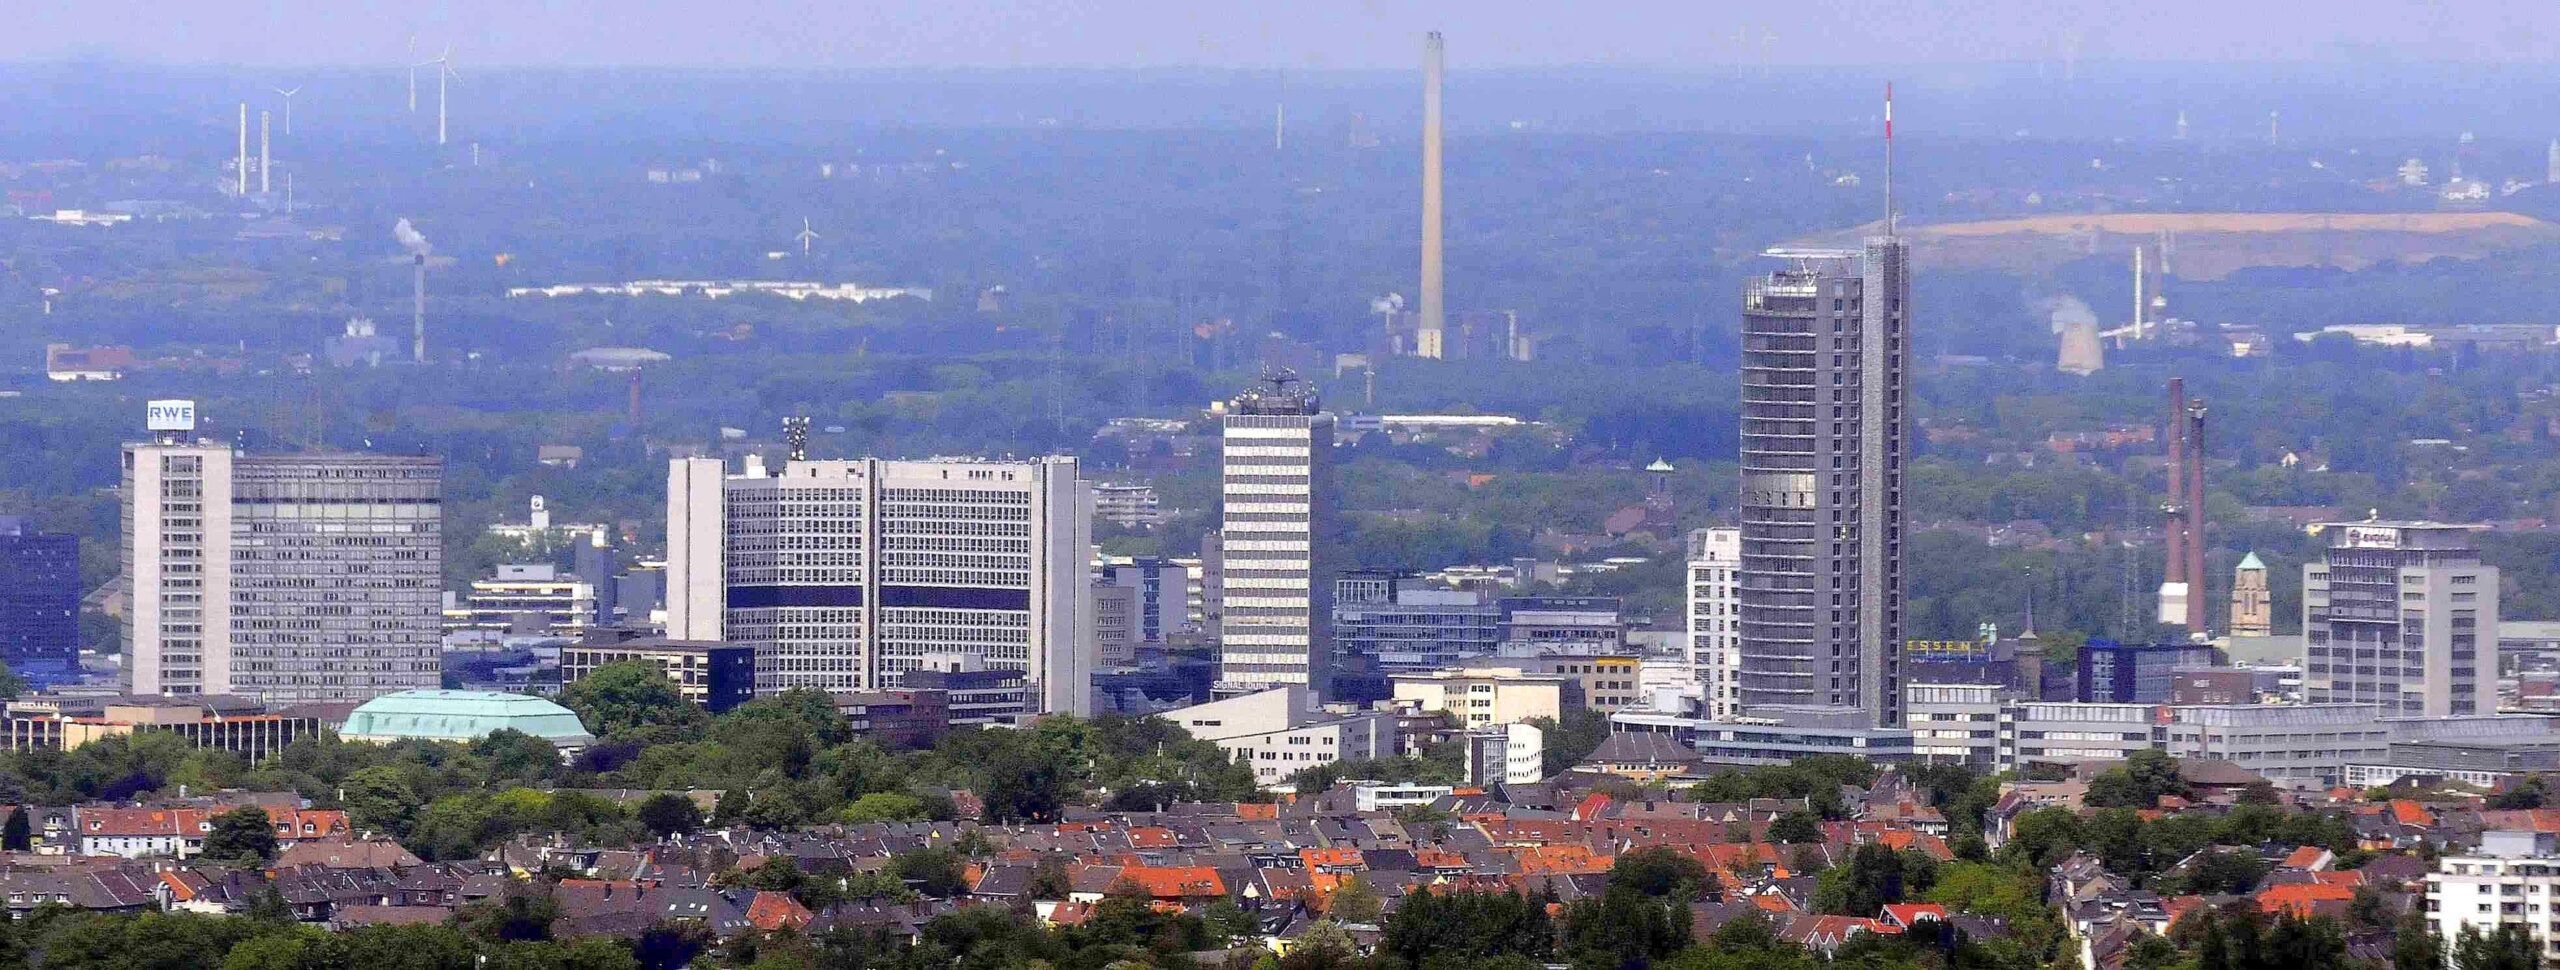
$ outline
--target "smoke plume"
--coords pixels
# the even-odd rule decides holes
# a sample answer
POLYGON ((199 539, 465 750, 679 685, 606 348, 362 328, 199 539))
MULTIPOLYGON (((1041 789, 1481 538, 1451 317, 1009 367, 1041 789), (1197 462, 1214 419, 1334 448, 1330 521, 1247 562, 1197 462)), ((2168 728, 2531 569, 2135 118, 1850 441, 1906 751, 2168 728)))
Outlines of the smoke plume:
POLYGON ((2067 295, 2062 295, 2038 300, 2036 308, 2048 314, 2052 332, 2061 333, 2074 325, 2085 325, 2094 327, 2098 321, 2090 307, 2078 298, 2067 295))
POLYGON ((432 248, 428 240, 418 232, 408 218, 399 218, 393 229, 394 233, 400 245, 412 256, 424 257, 430 253, 432 248))

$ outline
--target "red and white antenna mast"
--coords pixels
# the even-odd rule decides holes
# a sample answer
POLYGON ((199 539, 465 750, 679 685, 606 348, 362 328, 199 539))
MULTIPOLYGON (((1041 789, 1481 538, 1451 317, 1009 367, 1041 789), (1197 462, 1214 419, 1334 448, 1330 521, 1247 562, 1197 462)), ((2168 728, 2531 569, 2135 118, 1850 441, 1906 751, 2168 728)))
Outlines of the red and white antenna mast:
POLYGON ((1896 235, 1898 223, 1893 201, 1894 162, 1893 145, 1892 85, 1889 81, 1885 87, 1883 130, 1885 146, 1885 157, 1884 188, 1886 215, 1886 236, 1896 235))

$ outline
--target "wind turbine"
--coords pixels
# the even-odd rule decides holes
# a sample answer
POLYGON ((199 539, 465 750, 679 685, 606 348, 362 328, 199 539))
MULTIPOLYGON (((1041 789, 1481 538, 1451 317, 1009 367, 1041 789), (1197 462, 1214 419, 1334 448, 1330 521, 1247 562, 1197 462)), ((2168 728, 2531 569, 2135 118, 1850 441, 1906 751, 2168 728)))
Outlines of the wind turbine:
POLYGON ((795 236, 802 245, 804 259, 810 254, 810 245, 813 240, 820 238, 820 234, 815 233, 811 227, 808 219, 804 217, 804 225, 802 231, 795 236))
POLYGON ((415 67, 436 67, 438 114, 438 133, 437 144, 441 146, 447 144, 447 82, 457 76, 450 66, 451 47, 448 43, 438 58, 413 65, 413 74, 415 67))
POLYGON ((292 98, 299 92, 300 86, 289 89, 280 88, 272 89, 284 98, 284 127, 286 135, 291 135, 293 130, 292 119, 292 98))

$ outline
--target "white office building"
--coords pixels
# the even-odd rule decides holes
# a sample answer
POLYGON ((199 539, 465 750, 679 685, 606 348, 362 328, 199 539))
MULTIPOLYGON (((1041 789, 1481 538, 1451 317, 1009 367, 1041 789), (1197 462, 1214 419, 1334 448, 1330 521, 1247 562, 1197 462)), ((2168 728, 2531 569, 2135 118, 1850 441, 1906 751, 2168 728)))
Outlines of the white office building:
POLYGON ((2000 715, 2003 705, 2010 700, 2008 687, 1990 684, 1950 684, 1908 681, 1903 684, 1906 725, 1912 736, 1912 757, 1919 762, 1961 764, 1987 770, 1998 762, 2000 715))
POLYGON ((1737 572, 1741 564, 1741 536, 1738 528, 1707 528, 1688 534, 1687 631, 1687 660, 1697 682, 1704 687, 1707 714, 1711 719, 1728 720, 1738 714, 1738 672, 1741 661, 1737 572))
POLYGON ((2381 705, 2385 717, 2438 717, 2495 713, 2500 570, 2481 561, 2473 537, 2480 527, 2426 522, 2370 521, 2328 524, 2320 530, 2329 542, 2322 560, 2304 565, 2305 693, 2311 703, 2369 703, 2381 705))
POLYGON ((2426 880, 2426 911, 2435 931, 2450 944, 2466 927, 2484 933, 2503 925, 2520 925, 2539 945, 2544 963, 2560 960, 2560 893, 2560 839, 2552 832, 2488 831, 2482 833, 2476 852, 2445 856, 2426 880))
POLYGON ((798 460, 772 470, 752 456, 736 474, 713 458, 672 461, 669 482, 668 636, 684 640, 719 640, 755 647, 759 694, 804 687, 844 693, 894 688, 930 654, 981 656, 990 669, 1021 670, 1043 712, 1089 714, 1097 654, 1088 571, 1092 542, 1090 495, 1073 458, 1002 461, 798 460))
POLYGON ((1330 689, 1330 589, 1315 560, 1316 545, 1332 509, 1330 488, 1333 418, 1322 412, 1312 388, 1284 371, 1231 401, 1223 420, 1223 520, 1220 538, 1220 682, 1238 690, 1304 684, 1319 699, 1330 689))
POLYGON ((1302 685, 1283 686, 1160 713, 1196 738, 1216 743, 1233 759, 1251 764, 1258 783, 1267 788, 1283 788, 1289 776, 1304 769, 1345 760, 1373 760, 1398 754, 1397 714, 1389 711, 1328 712, 1319 709, 1309 688, 1302 685))
POLYGON ((441 667, 441 462, 434 458, 343 454, 249 455, 218 445, 182 441, 186 429, 165 429, 155 442, 129 444, 123 449, 123 573, 130 604, 124 619, 125 675, 134 694, 232 694, 274 703, 363 701, 388 692, 438 687, 441 667))

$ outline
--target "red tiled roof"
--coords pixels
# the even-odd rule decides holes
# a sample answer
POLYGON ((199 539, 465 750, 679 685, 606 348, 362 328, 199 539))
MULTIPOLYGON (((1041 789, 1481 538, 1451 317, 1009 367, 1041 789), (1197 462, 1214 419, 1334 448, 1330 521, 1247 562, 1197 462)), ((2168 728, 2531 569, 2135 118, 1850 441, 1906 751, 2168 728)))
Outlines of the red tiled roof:
POLYGON ((2424 806, 2412 800, 2396 799, 2389 803, 2394 819, 2404 825, 2423 827, 2432 827, 2435 823, 2435 817, 2424 806))
POLYGON ((1129 866, 1122 870, 1121 877, 1136 882, 1152 897, 1160 899, 1198 898, 1227 895, 1227 890, 1217 870, 1207 866, 1129 866))
POLYGON ((2273 914, 2289 912, 2299 917, 2308 918, 2315 915, 2315 904, 2324 901, 2347 901, 2353 899, 2354 891, 2349 887, 2324 883, 2294 883, 2274 886, 2258 894, 2257 900, 2263 912, 2273 914))
POLYGON ((760 929, 771 931, 788 927, 795 929, 806 925, 813 916, 808 909, 786 893, 759 890, 746 910, 746 919, 760 929))
POLYGON ((1918 904, 1889 904, 1883 907, 1882 921, 1892 925, 1908 927, 1921 920, 1945 920, 1948 913, 1943 905, 1922 903, 1918 904))
POLYGON ((2317 845, 2306 845, 2297 848, 2285 858, 2281 864, 2283 868, 2310 870, 2320 867, 2328 856, 2327 850, 2317 845))
POLYGON ((1364 866, 1363 856, 1358 848, 1309 848, 1301 850, 1301 856, 1305 865, 1312 869, 1320 867, 1351 868, 1360 868, 1364 866))

